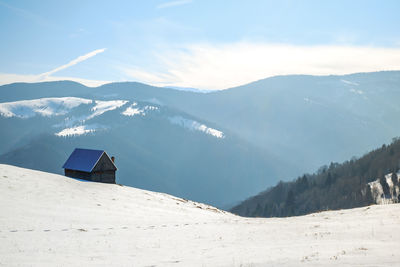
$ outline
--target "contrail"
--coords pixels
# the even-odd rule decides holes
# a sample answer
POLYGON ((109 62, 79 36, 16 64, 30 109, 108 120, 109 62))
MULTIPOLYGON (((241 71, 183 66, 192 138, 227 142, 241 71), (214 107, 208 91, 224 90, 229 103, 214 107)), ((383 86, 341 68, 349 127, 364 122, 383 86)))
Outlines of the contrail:
POLYGON ((57 72, 72 66, 76 64, 86 60, 96 55, 105 51, 107 49, 105 48, 101 49, 98 49, 86 54, 75 59, 66 64, 56 68, 50 71, 40 74, 39 77, 42 78, 47 77, 57 72))

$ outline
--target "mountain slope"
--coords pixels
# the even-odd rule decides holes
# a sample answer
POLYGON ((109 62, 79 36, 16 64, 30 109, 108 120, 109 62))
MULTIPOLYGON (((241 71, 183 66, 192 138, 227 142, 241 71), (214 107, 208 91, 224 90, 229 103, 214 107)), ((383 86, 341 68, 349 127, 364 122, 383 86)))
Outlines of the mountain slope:
POLYGON ((389 146, 384 145, 380 148, 374 150, 358 159, 353 159, 340 164, 336 163, 332 163, 328 166, 323 166, 314 174, 306 174, 291 182, 281 182, 276 185, 253 197, 249 198, 230 210, 236 214, 244 216, 267 217, 281 217, 306 214, 323 210, 351 208, 365 206, 376 203, 386 203, 397 202, 400 198, 399 178, 395 176, 392 177, 392 173, 398 173, 399 169, 400 147, 400 139, 396 138, 389 146))
POLYGON ((75 147, 102 149, 115 156, 118 169, 117 174, 117 183, 169 193, 182 197, 189 198, 219 206, 223 204, 240 200, 251 194, 255 194, 260 186, 267 186, 285 171, 275 167, 283 164, 276 157, 240 139, 230 132, 186 114, 164 106, 158 106, 147 102, 120 100, 92 100, 81 98, 44 98, 35 100, 11 102, 0 104, 0 112, 8 115, 0 118, 0 125, 11 125, 1 132, 3 145, 13 148, 0 156, 0 162, 56 173, 63 173, 61 167, 75 147), (76 103, 71 107, 71 102, 76 103))
MULTIPOLYGON (((235 88, 206 94, 155 87, 137 83, 113 83, 94 88, 67 81, 30 84, 23 83, 0 86, 0 99, 7 102, 48 98, 74 97, 92 100, 88 105, 84 103, 63 114, 67 105, 46 107, 30 103, 31 110, 22 110, 13 105, 11 111, 9 105, 0 117, 0 158, 3 162, 13 164, 24 164, 32 159, 21 157, 28 146, 37 148, 36 153, 46 140, 41 134, 58 134, 72 140, 82 140, 68 143, 84 147, 96 144, 95 148, 112 150, 116 146, 118 150, 126 150, 123 143, 128 143, 132 153, 125 153, 116 160, 126 165, 125 157, 131 157, 130 164, 141 177, 158 177, 157 181, 151 178, 147 184, 129 183, 144 188, 163 191, 208 202, 219 206, 241 200, 280 180, 286 180, 301 173, 311 172, 328 162, 341 162, 353 156, 359 156, 383 143, 387 143, 400 132, 400 126, 397 122, 400 112, 400 108, 397 103, 400 98, 400 71, 391 71, 337 76, 317 76, 297 75, 273 77, 235 88), (230 186, 230 178, 235 181, 229 197, 223 200, 215 188, 224 184, 230 186), (181 182, 194 174, 196 182, 203 179, 217 182, 181 186, 181 182), (181 193, 204 185, 197 195, 181 193), (29 118, 5 117, 14 111, 29 118), (210 188, 218 198, 208 200, 210 188), (150 120, 139 122, 154 114, 154 124, 150 120), (50 111, 62 115, 44 117, 50 111), (129 108, 131 116, 120 115, 129 108), (159 109, 144 111, 145 106, 159 109), (107 107, 102 105, 109 102, 115 103, 107 107), (222 132, 225 138, 217 138, 222 132), (30 118, 33 109, 36 115, 30 118), (114 145, 106 147, 110 142, 114 145)), ((73 149, 60 145, 54 155, 68 154, 73 149)), ((33 161, 29 167, 36 167, 33 161)))
POLYGON ((110 266, 294 266, 305 264, 309 266, 394 266, 400 261, 397 247, 399 237, 400 205, 373 206, 366 208, 342 211, 324 212, 307 216, 279 219, 256 219, 238 217, 203 204, 185 200, 169 195, 120 186, 81 181, 52 174, 4 165, 0 165, 0 239, 0 264, 7 266, 21 265, 38 266, 53 266, 61 263, 70 266, 84 265, 89 266, 105 265, 110 266))
MULTIPOLYGON (((58 96, 68 96, 111 99, 122 99, 151 102, 158 105, 163 105, 181 111, 230 131, 239 137, 285 160, 292 166, 291 175, 306 172, 311 172, 327 162, 341 162, 355 155, 359 156, 379 145, 390 141, 392 137, 398 135, 400 127, 396 122, 400 114, 400 109, 396 101, 400 98, 400 71, 389 71, 387 72, 364 73, 336 76, 315 76, 301 75, 277 76, 226 90, 206 94, 155 87, 133 82, 107 84, 96 88, 90 88, 71 82, 63 82, 28 84, 15 84, 0 86, 0 98, 6 101, 58 96)), ((280 179, 287 179, 283 175, 280 179)))
POLYGON ((389 72, 367 73, 338 76, 311 76, 303 75, 281 76, 270 78, 227 90, 201 95, 194 100, 181 103, 181 109, 188 113, 215 123, 238 134, 242 138, 288 160, 297 167, 295 175, 304 172, 311 172, 327 162, 341 162, 353 156, 359 156, 383 143, 389 142, 393 136, 397 136, 400 131, 400 127, 396 120, 400 115, 400 109, 398 103, 400 96, 400 72, 389 72))

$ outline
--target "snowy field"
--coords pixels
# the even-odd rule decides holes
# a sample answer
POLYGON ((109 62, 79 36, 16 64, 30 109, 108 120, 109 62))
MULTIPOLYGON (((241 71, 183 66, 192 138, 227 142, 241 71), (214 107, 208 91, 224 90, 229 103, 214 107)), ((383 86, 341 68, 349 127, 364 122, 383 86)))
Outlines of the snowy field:
POLYGON ((168 195, 122 186, 80 181, 57 175, 0 164, 0 266, 224 266, 400 266, 400 204, 365 207, 351 210, 330 211, 298 217, 265 219, 241 218, 206 205, 188 201, 168 195))

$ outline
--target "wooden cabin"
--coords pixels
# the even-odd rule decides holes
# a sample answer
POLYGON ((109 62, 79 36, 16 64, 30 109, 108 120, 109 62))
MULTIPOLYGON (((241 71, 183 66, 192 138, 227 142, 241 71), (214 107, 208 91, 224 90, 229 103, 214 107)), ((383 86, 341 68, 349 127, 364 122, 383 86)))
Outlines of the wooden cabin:
POLYGON ((115 183, 116 179, 115 177, 115 173, 117 169, 114 163, 114 157, 110 158, 105 151, 101 150, 97 150, 76 148, 72 153, 64 164, 63 167, 65 171, 65 176, 69 177, 82 179, 90 181, 106 183, 115 183))

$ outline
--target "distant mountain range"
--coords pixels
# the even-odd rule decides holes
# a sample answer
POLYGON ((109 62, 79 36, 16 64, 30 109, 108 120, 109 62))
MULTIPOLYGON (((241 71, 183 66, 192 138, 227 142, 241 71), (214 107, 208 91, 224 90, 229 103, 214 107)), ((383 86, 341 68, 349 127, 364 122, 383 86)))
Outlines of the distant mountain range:
POLYGON ((155 87, 133 82, 113 83, 94 88, 67 81, 26 84, 20 83, 0 86, 0 162, 59 173, 63 162, 75 147, 104 149, 117 158, 117 181, 121 183, 147 189, 165 192, 218 206, 236 202, 256 193, 280 180, 284 180, 306 172, 311 172, 327 162, 341 162, 353 156, 359 156, 371 149, 389 141, 400 133, 400 126, 397 122, 400 114, 400 72, 392 71, 338 76, 311 76, 299 75, 274 77, 238 87, 206 94, 202 93, 155 87))
POLYGON ((167 107, 140 101, 116 100, 95 100, 73 97, 54 97, 4 103, 0 105, 0 111, 3 115, 0 119, 2 141, 1 146, 4 151, 8 151, 0 156, 0 162, 58 173, 62 173, 61 166, 75 147, 96 148, 104 149, 111 155, 116 156, 118 183, 165 192, 174 193, 183 197, 205 200, 209 203, 220 204, 229 199, 244 198, 258 187, 266 177, 278 175, 276 166, 280 165, 279 160, 239 138, 232 133, 186 114, 167 107), (253 170, 248 170, 248 166, 253 166, 253 170))

